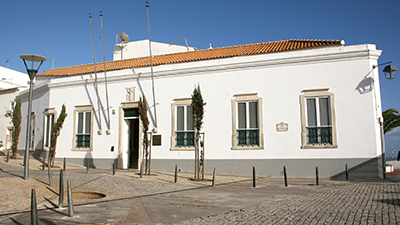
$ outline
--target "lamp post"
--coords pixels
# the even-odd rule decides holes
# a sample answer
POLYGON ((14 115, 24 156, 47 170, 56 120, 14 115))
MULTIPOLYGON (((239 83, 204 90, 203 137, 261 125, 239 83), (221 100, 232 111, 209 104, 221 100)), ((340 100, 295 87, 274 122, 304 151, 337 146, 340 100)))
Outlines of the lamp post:
POLYGON ((29 176, 29 150, 31 139, 31 118, 32 98, 33 80, 35 77, 40 67, 45 60, 46 62, 46 58, 42 56, 30 54, 28 55, 21 55, 20 57, 23 61, 27 70, 30 80, 29 98, 28 107, 28 115, 26 138, 25 148, 24 167, 24 179, 27 180, 29 176), (37 69, 34 69, 34 62, 40 62, 40 63, 37 69), (27 64, 26 61, 31 62, 32 62, 32 64, 31 69, 29 69, 27 64))
MULTIPOLYGON (((391 65, 391 61, 389 62, 383 63, 378 65, 374 65, 373 68, 374 69, 377 67, 384 65, 387 65, 383 70, 386 79, 393 79, 396 77, 397 69, 394 65, 391 65)), ((386 179, 386 165, 385 152, 384 133, 383 121, 381 120, 380 119, 381 138, 382 157, 382 164, 383 178, 386 179)))

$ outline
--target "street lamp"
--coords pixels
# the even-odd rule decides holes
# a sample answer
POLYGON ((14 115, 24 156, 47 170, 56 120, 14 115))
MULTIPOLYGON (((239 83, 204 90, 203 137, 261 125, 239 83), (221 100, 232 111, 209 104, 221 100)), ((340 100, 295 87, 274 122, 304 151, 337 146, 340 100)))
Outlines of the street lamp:
POLYGON ((21 55, 20 57, 23 61, 27 70, 30 80, 29 98, 28 107, 28 116, 26 138, 25 148, 24 169, 24 179, 27 180, 29 176, 29 147, 31 140, 31 118, 32 98, 33 80, 35 77, 40 67, 45 60, 46 62, 46 58, 42 56, 29 54, 30 55, 21 55), (40 62, 40 63, 37 69, 34 69, 34 62, 40 62), (26 61, 31 62, 32 62, 32 64, 31 69, 29 69, 27 64, 26 61))
POLYGON ((396 67, 393 65, 391 65, 391 61, 377 65, 374 65, 373 68, 374 69, 377 67, 388 64, 390 65, 385 66, 385 69, 384 67, 383 71, 385 75, 386 79, 394 79, 396 76, 397 71, 398 71, 396 67))

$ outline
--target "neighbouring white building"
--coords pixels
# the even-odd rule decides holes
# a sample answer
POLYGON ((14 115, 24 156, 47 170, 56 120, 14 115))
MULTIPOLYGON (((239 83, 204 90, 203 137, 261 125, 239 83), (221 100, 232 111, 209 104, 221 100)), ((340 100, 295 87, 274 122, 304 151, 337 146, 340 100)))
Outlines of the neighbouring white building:
MULTIPOLYGON (((37 75, 34 89, 31 150, 43 155, 48 148, 50 130, 65 103, 68 114, 58 139, 56 158, 60 160, 66 157, 69 163, 84 164, 89 159, 93 168, 110 168, 116 158, 120 169, 138 168, 141 162, 142 150, 141 122, 138 116, 138 99, 144 95, 148 102, 148 114, 154 139, 151 148, 152 170, 173 170, 176 164, 182 171, 193 171, 194 165, 192 110, 190 106, 193 89, 199 84, 206 104, 203 128, 206 172, 211 172, 215 166, 219 173, 234 174, 250 174, 254 165, 257 169, 257 175, 280 176, 285 165, 289 176, 315 177, 315 167, 319 167, 319 175, 323 177, 343 177, 346 164, 352 177, 382 177, 381 104, 378 69, 374 68, 381 53, 373 44, 346 46, 343 41, 287 40, 273 42, 200 50, 183 46, 168 51, 168 45, 160 43, 153 45, 153 61, 154 100, 150 58, 145 51, 148 41, 141 41, 115 46, 114 60, 106 63, 106 79, 103 63, 96 63, 96 75, 93 64, 54 69, 37 75)), ((22 111, 26 117, 28 94, 26 90, 18 96, 22 101, 22 111)), ((25 145, 23 136, 27 132, 22 126, 20 148, 25 145)))
POLYGON ((28 75, 11 69, 0 66, 0 105, 1 109, 0 120, 0 142, 3 147, 0 147, 0 149, 10 149, 11 145, 11 141, 12 121, 11 117, 15 104, 15 98, 19 93, 19 92, 27 89, 29 85, 29 79, 28 75))

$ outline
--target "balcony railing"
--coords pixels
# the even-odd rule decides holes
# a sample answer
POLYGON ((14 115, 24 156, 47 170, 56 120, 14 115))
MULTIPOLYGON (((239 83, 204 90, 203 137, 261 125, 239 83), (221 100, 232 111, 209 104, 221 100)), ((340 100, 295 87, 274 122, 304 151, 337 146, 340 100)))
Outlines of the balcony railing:
POLYGON ((308 145, 332 145, 332 127, 307 127, 307 133, 308 145))
POLYGON ((193 131, 176 131, 176 147, 194 147, 195 141, 195 132, 193 131))
POLYGON ((76 134, 76 147, 79 148, 90 148, 90 134, 76 134))
POLYGON ((251 146, 251 147, 260 145, 259 136, 259 129, 239 129, 241 130, 237 130, 237 146, 251 146))

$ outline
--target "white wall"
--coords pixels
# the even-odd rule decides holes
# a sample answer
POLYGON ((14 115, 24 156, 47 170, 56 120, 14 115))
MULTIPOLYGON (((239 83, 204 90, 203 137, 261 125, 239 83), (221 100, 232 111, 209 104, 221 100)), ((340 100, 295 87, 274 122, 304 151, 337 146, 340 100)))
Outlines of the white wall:
MULTIPOLYGON (((122 44, 124 43, 114 45, 114 53, 113 60, 132 59, 130 58, 150 57, 149 46, 149 40, 141 40, 137 41, 126 43, 128 44, 122 44)), ((172 45, 164 43, 157 42, 151 41, 151 46, 152 56, 184 52, 195 51, 196 48, 177 45, 172 45)))
MULTIPOLYGON (((356 46, 320 48, 313 49, 211 60, 158 66, 154 67, 155 85, 159 134, 162 134, 162 146, 152 146, 152 159, 193 159, 194 151, 170 151, 171 125, 171 105, 176 98, 191 97, 195 85, 199 84, 206 104, 203 130, 206 134, 206 159, 287 159, 302 158, 306 159, 351 158, 372 158, 378 156, 381 151, 380 146, 378 118, 381 114, 379 88, 379 76, 376 70, 369 74, 380 54, 373 45, 360 45, 356 46), (335 106, 338 147, 325 149, 301 149, 301 115, 300 96, 305 89, 319 89, 328 88, 335 97, 335 106), (257 93, 263 102, 264 150, 232 150, 232 109, 231 102, 235 94, 257 93), (361 94, 355 89, 366 75, 373 76, 375 83, 375 91, 361 94), (276 132, 275 125, 281 122, 288 123, 289 128, 288 132, 276 132)), ((136 87, 136 101, 144 93, 150 106, 151 114, 154 113, 150 74, 150 68, 136 68, 107 72, 110 105, 116 112, 111 118, 112 134, 106 134, 105 111, 106 105, 104 79, 99 74, 99 92, 103 106, 102 123, 103 134, 98 134, 98 121, 94 120, 94 147, 91 153, 93 158, 115 158, 117 153, 109 151, 112 145, 118 151, 119 129, 119 119, 118 109, 125 100, 127 87, 136 87)), ((93 104, 97 113, 98 108, 93 76, 89 75, 75 76, 54 80, 48 85, 50 89, 49 102, 41 101, 37 105, 44 108, 55 107, 59 113, 62 103, 66 104, 68 114, 59 138, 57 148, 57 157, 66 157, 85 158, 86 151, 71 151, 73 144, 73 113, 75 106, 93 104)), ((151 121, 150 128, 155 125, 151 121)))

